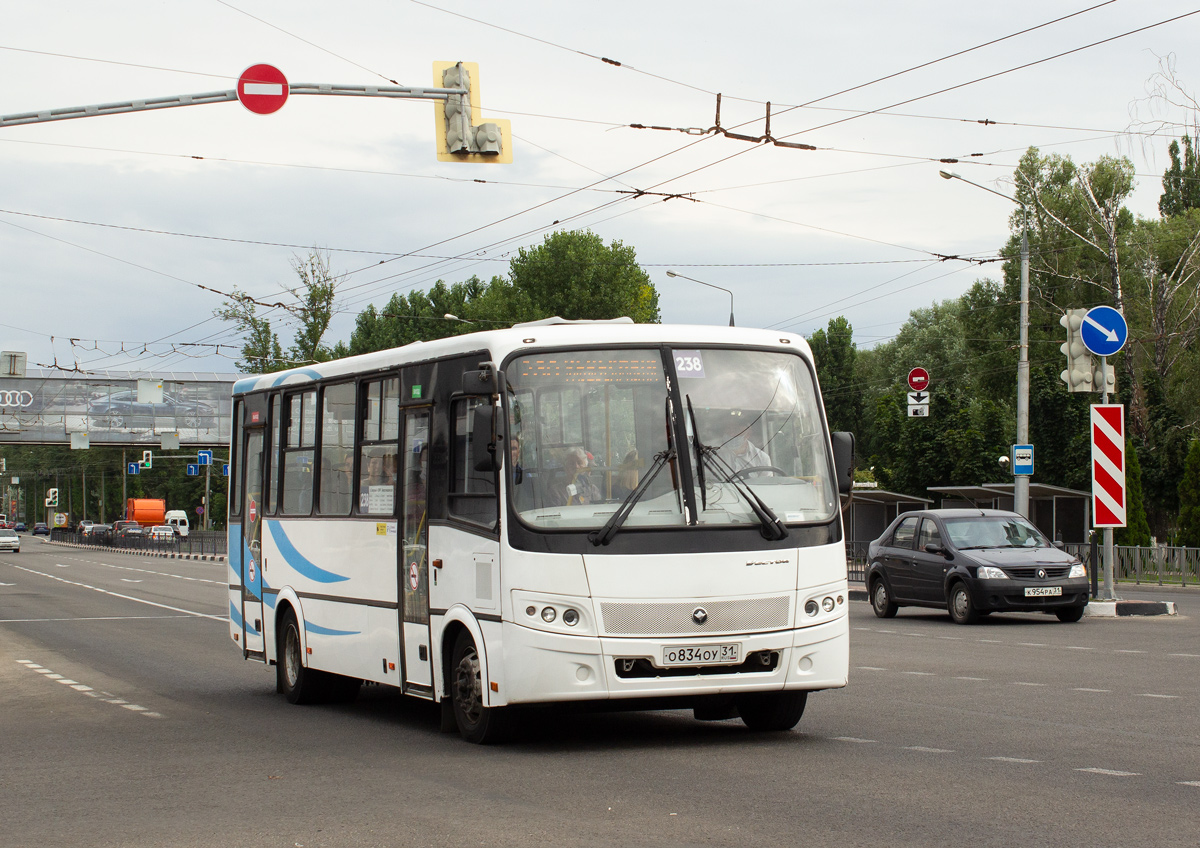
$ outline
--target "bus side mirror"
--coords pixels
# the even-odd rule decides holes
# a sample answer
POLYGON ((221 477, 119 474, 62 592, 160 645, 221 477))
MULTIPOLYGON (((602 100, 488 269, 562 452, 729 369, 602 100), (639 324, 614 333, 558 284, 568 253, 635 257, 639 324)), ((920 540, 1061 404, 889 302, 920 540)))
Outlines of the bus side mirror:
POLYGON ((464 395, 475 397, 484 396, 491 396, 504 393, 505 389, 505 382, 504 374, 492 368, 484 368, 479 370, 463 372, 462 391, 464 395))
POLYGON ((839 495, 848 495, 852 492, 854 479, 855 451, 855 438, 853 433, 840 431, 831 434, 835 473, 839 495))
POLYGON ((503 438, 496 427, 500 409, 489 402, 482 402, 474 407, 471 434, 471 454, 474 470, 478 472, 494 472, 500 470, 504 451, 500 450, 498 444, 503 438))

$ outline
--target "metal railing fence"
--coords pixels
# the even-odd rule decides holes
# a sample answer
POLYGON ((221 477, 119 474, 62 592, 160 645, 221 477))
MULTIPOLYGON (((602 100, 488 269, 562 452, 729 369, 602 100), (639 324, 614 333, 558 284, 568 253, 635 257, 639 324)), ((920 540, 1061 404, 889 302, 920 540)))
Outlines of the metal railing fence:
MULTIPOLYGON (((1140 583, 1155 583, 1162 585, 1200 585, 1200 548, 1176 547, 1160 545, 1155 547, 1114 546, 1114 582, 1140 583)), ((869 562, 867 541, 848 541, 847 546, 847 559, 848 577, 851 582, 863 582, 869 562)), ((1077 557, 1092 571, 1091 548, 1090 544, 1065 544, 1064 549, 1077 557)))
POLYGON ((60 541, 96 547, 153 553, 166 553, 215 556, 227 555, 227 534, 222 531, 210 531, 192 530, 186 538, 182 537, 158 539, 146 535, 140 536, 113 537, 110 533, 79 533, 71 530, 51 529, 51 541, 60 541))

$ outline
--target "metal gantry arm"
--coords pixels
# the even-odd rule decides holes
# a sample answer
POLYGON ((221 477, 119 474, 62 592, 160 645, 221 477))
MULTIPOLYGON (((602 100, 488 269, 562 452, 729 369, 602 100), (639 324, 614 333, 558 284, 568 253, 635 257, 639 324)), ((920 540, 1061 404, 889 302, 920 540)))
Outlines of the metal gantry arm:
MULTIPOLYGON (((125 113, 148 111, 185 106, 204 105, 238 100, 237 89, 224 91, 156 97, 103 104, 69 107, 0 116, 0 128, 4 127, 125 113)), ((403 99, 446 101, 451 97, 470 94, 466 88, 442 88, 302 83, 289 83, 289 95, 330 95, 380 97, 403 99)))

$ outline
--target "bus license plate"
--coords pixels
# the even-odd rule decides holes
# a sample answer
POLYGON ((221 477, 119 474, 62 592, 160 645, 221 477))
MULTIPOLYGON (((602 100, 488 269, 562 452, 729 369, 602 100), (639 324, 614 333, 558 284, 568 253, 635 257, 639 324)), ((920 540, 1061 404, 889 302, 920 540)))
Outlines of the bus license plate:
POLYGON ((741 662, 740 642, 714 645, 681 645, 664 647, 662 655, 662 667, 737 664, 741 662))
POLYGON ((1054 586, 1056 587, 1029 587, 1025 588, 1024 593, 1026 597, 1047 596, 1062 596, 1062 587, 1054 586))

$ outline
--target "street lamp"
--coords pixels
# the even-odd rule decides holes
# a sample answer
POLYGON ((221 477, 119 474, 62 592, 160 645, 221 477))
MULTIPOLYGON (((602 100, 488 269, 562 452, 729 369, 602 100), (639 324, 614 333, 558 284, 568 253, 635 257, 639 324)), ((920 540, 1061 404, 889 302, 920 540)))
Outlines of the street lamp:
POLYGON ((734 312, 733 293, 728 289, 677 273, 668 269, 666 273, 668 277, 685 279, 694 282, 716 289, 723 291, 729 294, 731 303, 729 326, 735 326, 734 319, 734 312))
MULTIPOLYGON (((1017 396, 1017 444, 1029 444, 1029 397, 1030 377, 1028 353, 1029 299, 1029 252, 1027 235, 1028 227, 1028 207, 1018 199, 966 179, 958 174, 942 170, 938 173, 944 180, 956 179, 1004 198, 1019 205, 1022 212, 1020 315, 1017 396)), ((1025 517, 1030 518, 1029 493, 1029 476, 1017 475, 1014 462, 1014 510, 1025 517)))

